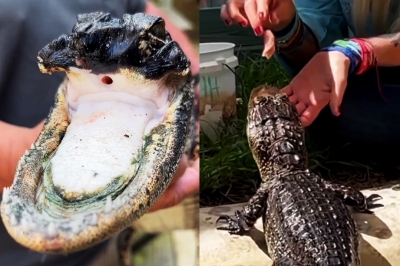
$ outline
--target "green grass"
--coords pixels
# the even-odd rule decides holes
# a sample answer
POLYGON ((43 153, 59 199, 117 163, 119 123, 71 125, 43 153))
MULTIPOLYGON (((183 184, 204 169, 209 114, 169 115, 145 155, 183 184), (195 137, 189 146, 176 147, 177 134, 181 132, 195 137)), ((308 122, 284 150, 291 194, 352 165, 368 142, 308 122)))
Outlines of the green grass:
POLYGON ((258 171, 249 149, 247 141, 245 129, 248 97, 252 89, 262 84, 267 84, 279 87, 282 87, 289 83, 290 79, 284 70, 280 68, 275 60, 267 60, 256 55, 250 54, 240 54, 239 58, 241 63, 236 70, 237 81, 237 98, 241 99, 237 107, 237 118, 229 124, 217 130, 217 140, 211 140, 208 136, 201 132, 200 160, 201 164, 200 170, 201 182, 201 190, 212 188, 219 188, 240 180, 258 179, 258 171))
MULTIPOLYGON (((217 140, 212 140, 202 132, 200 136, 201 141, 200 148, 200 163, 201 161, 200 173, 201 191, 210 190, 215 190, 232 184, 250 180, 259 181, 258 171, 248 146, 245 129, 248 97, 252 89, 260 85, 265 84, 271 85, 281 88, 290 83, 290 78, 283 69, 281 69, 275 60, 267 60, 257 55, 247 54, 239 54, 239 60, 240 64, 236 70, 237 82, 237 98, 241 99, 237 107, 237 118, 233 121, 221 128, 217 130, 217 140)), ((328 145, 320 145, 318 140, 315 139, 311 140, 306 132, 306 140, 309 156, 310 168, 314 170, 329 176, 332 171, 340 178, 348 179, 350 175, 355 173, 364 176, 365 173, 369 174, 371 166, 357 161, 349 160, 342 160, 340 154, 347 152, 345 147, 336 147, 333 149, 328 145)))

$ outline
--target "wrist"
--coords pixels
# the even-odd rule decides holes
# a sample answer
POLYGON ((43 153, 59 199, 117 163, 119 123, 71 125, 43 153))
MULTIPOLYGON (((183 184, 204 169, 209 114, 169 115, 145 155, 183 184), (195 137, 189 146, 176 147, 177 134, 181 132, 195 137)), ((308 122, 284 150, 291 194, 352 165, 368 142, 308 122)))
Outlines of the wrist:
POLYGON ((358 44, 349 40, 345 39, 346 40, 339 40, 335 41, 332 45, 321 49, 320 51, 323 52, 339 52, 343 54, 347 59, 349 63, 349 75, 356 73, 359 67, 362 57, 360 48, 358 44))
POLYGON ((272 31, 274 34, 276 38, 280 38, 284 37, 290 33, 291 32, 293 32, 296 22, 296 20, 298 17, 297 12, 294 12, 293 15, 289 21, 280 26, 280 27, 273 30, 272 31))
POLYGON ((293 18, 286 28, 278 32, 274 32, 276 49, 278 53, 284 52, 289 53, 296 49, 301 44, 303 40, 304 30, 303 24, 300 18, 296 12, 293 18))
POLYGON ((349 74, 354 74, 359 75, 365 72, 376 65, 376 58, 373 51, 372 47, 369 42, 364 39, 358 39, 354 38, 350 39, 339 40, 335 41, 331 46, 321 49, 321 51, 337 51, 342 53, 349 58, 350 62, 349 74))
POLYGON ((297 14, 297 11, 293 3, 292 5, 283 7, 277 7, 277 9, 279 8, 280 10, 284 9, 284 11, 279 12, 279 22, 275 24, 271 25, 271 31, 275 34, 280 34, 280 32, 289 31, 295 18, 297 14))

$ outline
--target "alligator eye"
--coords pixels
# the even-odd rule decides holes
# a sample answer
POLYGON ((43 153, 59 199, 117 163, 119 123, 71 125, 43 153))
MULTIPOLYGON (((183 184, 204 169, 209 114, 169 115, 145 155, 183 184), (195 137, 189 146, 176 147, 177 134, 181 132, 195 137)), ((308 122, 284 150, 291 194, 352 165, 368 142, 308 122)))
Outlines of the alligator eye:
POLYGON ((265 97, 261 96, 257 96, 254 100, 254 103, 257 104, 261 103, 264 99, 265 101, 265 97))
POLYGON ((166 37, 165 24, 164 20, 160 20, 152 26, 150 30, 150 34, 157 39, 158 39, 161 41, 165 41, 166 37))
POLYGON ((276 97, 282 101, 284 101, 288 100, 288 98, 287 94, 283 93, 278 93, 276 97))
POLYGON ((113 79, 112 78, 108 76, 104 76, 101 80, 104 84, 109 85, 113 83, 113 79))
POLYGON ((163 47, 166 43, 166 38, 167 38, 164 20, 158 20, 157 22, 152 25, 148 32, 149 40, 149 44, 150 48, 154 51, 156 51, 163 47))

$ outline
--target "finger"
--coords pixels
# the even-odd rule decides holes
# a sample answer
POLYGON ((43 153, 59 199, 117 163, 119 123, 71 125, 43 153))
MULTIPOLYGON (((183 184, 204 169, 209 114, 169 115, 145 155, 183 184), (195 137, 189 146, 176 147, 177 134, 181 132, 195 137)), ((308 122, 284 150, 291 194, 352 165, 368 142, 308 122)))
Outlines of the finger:
POLYGON ((262 36, 264 31, 262 26, 258 15, 257 4, 256 0, 247 0, 244 5, 244 7, 245 13, 247 17, 251 27, 252 27, 256 36, 262 36))
POLYGON ((347 84, 347 80, 346 78, 342 78, 339 82, 335 82, 331 94, 330 105, 331 111, 333 115, 338 116, 340 115, 340 106, 342 102, 343 97, 347 84))
POLYGON ((227 2, 226 7, 226 11, 230 20, 235 23, 238 23, 242 25, 243 26, 247 26, 248 24, 248 18, 247 20, 243 13, 240 11, 243 10, 245 2, 242 0, 238 0, 234 1, 231 1, 227 2))
POLYGON ((289 96, 289 101, 294 104, 296 105, 300 102, 299 101, 296 95, 292 94, 294 95, 289 96))
POLYGON ((301 116, 305 110, 306 110, 308 106, 305 104, 301 102, 300 101, 297 105, 296 103, 296 108, 299 115, 301 116))
POLYGON ((42 131, 44 126, 45 120, 42 120, 39 124, 34 127, 33 130, 37 135, 39 135, 41 131, 42 131))
POLYGON ((312 124, 312 123, 317 117, 320 111, 320 109, 315 106, 308 106, 308 107, 301 115, 300 119, 304 127, 306 127, 312 124))
POLYGON ((231 25, 232 23, 231 19, 227 10, 227 8, 225 4, 221 6, 220 15, 222 22, 223 20, 226 25, 231 25))
POLYGON ((199 191, 200 182, 199 181, 199 160, 196 160, 194 167, 188 167, 183 175, 170 185, 160 198, 151 208, 149 212, 151 212, 167 208, 172 207, 180 203, 184 199, 190 196, 199 191))
POLYGON ((184 174, 188 167, 188 159, 186 155, 183 155, 181 160, 180 161, 178 165, 178 168, 175 173, 172 181, 171 182, 172 185, 175 182, 184 174))
POLYGON ((269 5, 268 0, 256 0, 257 10, 258 15, 257 17, 262 20, 265 20, 268 16, 269 18, 269 5))
POLYGON ((289 97, 293 95, 293 90, 291 85, 290 84, 280 90, 282 91, 283 92, 289 97))
POLYGON ((271 30, 266 30, 263 35, 264 49, 262 55, 268 59, 270 59, 273 55, 275 52, 275 37, 271 30))

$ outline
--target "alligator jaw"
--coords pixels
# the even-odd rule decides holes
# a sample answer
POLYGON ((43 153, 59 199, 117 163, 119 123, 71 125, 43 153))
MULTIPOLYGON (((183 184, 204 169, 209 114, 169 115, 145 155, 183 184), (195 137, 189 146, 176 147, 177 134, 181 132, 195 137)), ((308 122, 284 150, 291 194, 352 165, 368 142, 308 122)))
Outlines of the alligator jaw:
POLYGON ((100 199, 96 204, 96 208, 86 212, 79 212, 71 214, 69 218, 53 218, 38 209, 36 195, 42 181, 43 167, 41 162, 53 154, 69 124, 65 98, 63 93, 66 83, 61 86, 57 95, 56 106, 51 112, 38 139, 20 160, 12 187, 4 189, 1 207, 1 215, 6 228, 13 238, 21 244, 35 251, 45 253, 68 253, 83 249, 105 240, 126 227, 145 213, 156 201, 169 184, 176 169, 184 148, 189 125, 188 121, 193 101, 193 90, 192 83, 186 78, 178 87, 175 99, 166 112, 165 119, 144 138, 143 145, 142 160, 144 164, 140 166, 135 177, 121 193, 114 198, 110 196, 100 199))
MULTIPOLYGON (((190 62, 165 30, 162 19, 144 14, 126 15, 120 20, 102 12, 80 15, 71 35, 63 35, 38 52, 39 66, 42 72, 65 71, 68 77, 61 85, 56 96, 55 105, 51 111, 37 140, 19 161, 12 186, 4 189, 0 210, 4 225, 11 236, 20 244, 38 252, 47 253, 68 253, 80 250, 103 241, 127 227, 151 208, 168 186, 176 170, 184 150, 189 131, 194 95, 194 82, 189 71, 190 62), (87 151, 79 144, 77 136, 87 137, 90 142, 90 130, 99 130, 93 134, 95 140, 103 139, 118 142, 125 133, 119 130, 118 125, 137 134, 135 142, 141 142, 138 147, 128 147, 132 161, 123 163, 118 172, 113 165, 105 169, 114 171, 105 178, 101 160, 97 156, 106 156, 116 155, 118 159, 127 157, 122 153, 115 152, 115 147, 93 143, 87 146, 87 151), (92 188, 89 194, 81 183, 89 179, 74 165, 79 161, 72 151, 74 147, 85 155, 81 161, 92 170, 103 171, 100 184, 89 184, 92 188), (131 103, 139 104, 141 110, 159 110, 158 119, 149 120, 137 119, 133 116, 144 114, 133 111, 132 122, 126 120, 131 103), (106 127, 98 117, 105 107, 107 116, 103 119, 109 119, 116 128, 106 127), (57 178, 53 177, 54 172, 53 163, 58 167, 57 178), (81 129, 92 123, 103 128, 89 126, 87 131, 81 129), (70 171, 77 176, 68 177, 63 171, 70 171), (78 185, 68 187, 72 179, 78 185), (116 108, 111 104, 123 102, 116 108), (165 95, 163 87, 170 93, 165 95), (137 101, 137 97, 142 97, 143 101, 137 101), (137 129, 131 124, 138 123, 137 129), (92 111, 92 106, 99 107, 92 111)), ((122 147, 124 153, 127 147, 122 147)))

